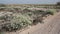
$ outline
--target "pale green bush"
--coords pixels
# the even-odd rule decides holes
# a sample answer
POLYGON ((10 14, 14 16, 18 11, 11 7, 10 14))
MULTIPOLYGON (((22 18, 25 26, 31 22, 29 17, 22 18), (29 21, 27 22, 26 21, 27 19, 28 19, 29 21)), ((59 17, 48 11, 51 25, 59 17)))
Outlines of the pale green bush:
POLYGON ((20 23, 18 22, 22 23, 25 22, 27 24, 31 24, 32 23, 30 17, 26 15, 18 14, 14 14, 14 18, 10 21, 13 22, 17 22, 20 23))
POLYGON ((47 14, 51 14, 52 15, 56 12, 58 12, 54 9, 50 9, 46 11, 47 14))
MULTIPOLYGON (((22 28, 27 27, 27 26, 32 24, 32 20, 28 17, 30 16, 19 14, 15 13, 11 16, 5 16, 8 17, 14 17, 12 19, 11 18, 7 18, 3 17, 2 19, 7 19, 11 19, 11 20, 9 20, 9 23, 6 23, 2 25, 2 29, 6 30, 7 31, 12 31, 17 30, 22 28)), ((7 22, 8 20, 5 21, 7 22)))

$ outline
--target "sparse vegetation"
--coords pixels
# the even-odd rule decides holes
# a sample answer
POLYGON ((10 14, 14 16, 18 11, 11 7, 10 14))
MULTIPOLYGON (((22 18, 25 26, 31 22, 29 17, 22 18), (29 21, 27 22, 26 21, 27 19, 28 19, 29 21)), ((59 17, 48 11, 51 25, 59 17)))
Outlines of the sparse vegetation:
MULTIPOLYGON (((44 19, 43 17, 44 17, 49 14, 49 15, 54 15, 55 12, 56 12, 56 10, 50 9, 50 10, 35 10, 35 9, 34 10, 31 10, 25 7, 25 9, 24 8, 22 10, 20 8, 10 8, 9 9, 7 8, 7 10, 6 11, 8 11, 8 12, 0 12, 0 22, 4 24, 1 24, 1 27, 0 28, 1 28, 1 30, 3 30, 3 31, 16 31, 16 30, 20 30, 26 27, 31 26, 31 25, 35 25, 39 23, 45 23, 43 21, 44 19), (19 12, 18 12, 19 11, 19 12)), ((0 9, 0 10, 3 10, 3 9, 0 9)), ((47 7, 45 7, 46 9, 47 7)), ((36 6, 35 6, 36 7, 36 6)), ((5 9, 5 8, 4 9, 5 9)), ((5 10, 4 11, 5 11, 5 10)))
POLYGON ((2 29, 3 29, 7 31, 11 31, 20 29, 32 24, 32 22, 30 18, 25 16, 21 14, 15 14, 17 13, 14 14, 11 16, 8 16, 0 17, 2 21, 2 18, 5 22, 9 21, 11 23, 8 23, 2 24, 2 29), (11 20, 6 20, 9 19, 11 20), (12 17, 12 20, 11 18, 12 17))

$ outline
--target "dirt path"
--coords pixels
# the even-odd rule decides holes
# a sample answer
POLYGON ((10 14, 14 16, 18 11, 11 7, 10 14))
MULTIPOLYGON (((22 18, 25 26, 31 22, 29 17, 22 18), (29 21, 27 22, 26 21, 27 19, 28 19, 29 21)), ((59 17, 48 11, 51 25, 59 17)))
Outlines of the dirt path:
POLYGON ((5 33, 8 34, 60 34, 60 13, 57 14, 53 16, 48 17, 45 21, 47 23, 41 24, 39 24, 35 26, 33 26, 29 29, 22 32, 18 31, 16 32, 5 33))
POLYGON ((60 14, 58 15, 51 20, 49 21, 40 28, 35 31, 29 34, 60 34, 60 14))

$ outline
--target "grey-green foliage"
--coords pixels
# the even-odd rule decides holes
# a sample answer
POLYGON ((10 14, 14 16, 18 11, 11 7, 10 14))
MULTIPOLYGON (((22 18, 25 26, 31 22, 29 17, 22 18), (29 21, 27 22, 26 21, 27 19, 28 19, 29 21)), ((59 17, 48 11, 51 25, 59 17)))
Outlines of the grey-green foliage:
POLYGON ((36 10, 32 12, 35 14, 41 14, 46 11, 40 10, 36 10))
MULTIPOLYGON (((11 16, 5 16, 7 17, 11 17, 9 18, 2 17, 4 18, 1 19, 10 19, 9 22, 10 23, 7 23, 3 24, 2 29, 6 29, 4 30, 9 31, 17 30, 22 28, 27 27, 27 26, 32 24, 32 20, 28 17, 30 16, 19 14, 15 13, 11 16), (11 20, 11 18, 12 16, 13 18, 11 20)), ((7 22, 8 20, 5 21, 7 22)))
POLYGON ((32 22, 29 16, 20 14, 14 14, 14 19, 13 17, 12 22, 16 22, 21 23, 31 24, 32 22))
POLYGON ((46 11, 46 15, 47 14, 53 15, 56 11, 57 13, 56 9, 50 9, 46 11))
POLYGON ((13 18, 10 14, 10 16, 6 15, 2 16, 0 16, 0 20, 6 20, 4 21, 11 20, 13 18))
POLYGON ((7 23, 2 25, 2 29, 4 29, 6 31, 14 31, 20 29, 21 29, 22 26, 18 23, 7 23))

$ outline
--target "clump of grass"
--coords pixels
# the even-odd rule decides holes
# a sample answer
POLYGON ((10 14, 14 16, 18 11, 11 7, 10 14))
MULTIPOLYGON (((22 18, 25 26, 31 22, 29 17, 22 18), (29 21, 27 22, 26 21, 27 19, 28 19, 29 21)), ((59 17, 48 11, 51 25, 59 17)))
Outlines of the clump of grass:
POLYGON ((54 9, 50 9, 46 11, 47 14, 54 15, 55 12, 58 12, 54 9))

